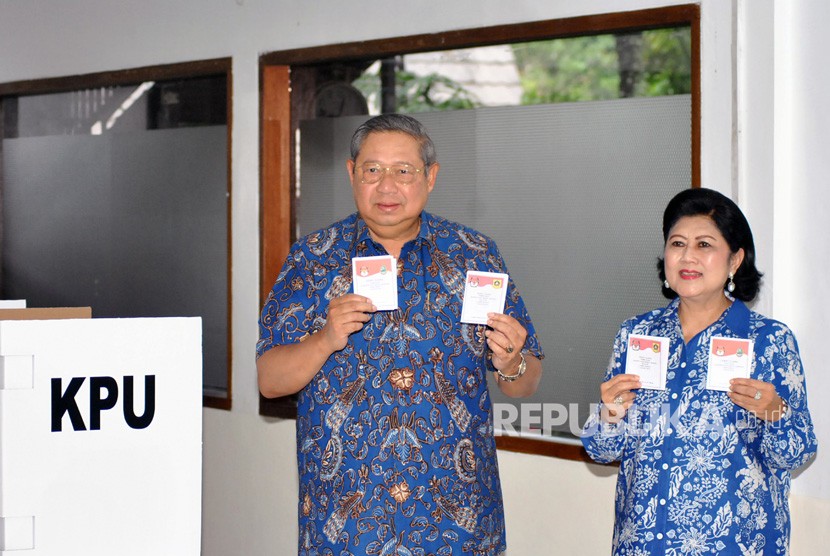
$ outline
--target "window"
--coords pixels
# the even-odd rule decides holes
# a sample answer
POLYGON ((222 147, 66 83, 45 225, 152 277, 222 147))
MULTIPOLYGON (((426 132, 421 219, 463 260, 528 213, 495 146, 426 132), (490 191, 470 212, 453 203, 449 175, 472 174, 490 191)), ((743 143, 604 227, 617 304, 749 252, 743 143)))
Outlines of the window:
MULTIPOLYGON (((554 315, 540 340, 547 353, 547 374, 534 401, 558 401, 576 383, 589 381, 591 402, 596 399, 601 372, 607 361, 616 327, 622 319, 655 306, 653 298, 632 296, 627 288, 602 276, 604 251, 596 251, 603 237, 617 241, 630 231, 616 227, 627 201, 651 195, 650 186, 665 185, 663 195, 651 200, 660 208, 676 190, 699 182, 698 19, 698 6, 678 7, 465 31, 263 55, 263 221, 280 223, 263 231, 262 294, 264 299, 282 263, 291 239, 354 209, 345 203, 338 208, 336 196, 319 184, 332 184, 347 177, 324 174, 327 163, 317 164, 314 145, 331 145, 322 157, 338 158, 335 172, 341 172, 350 133, 372 108, 418 112, 438 143, 442 174, 427 209, 472 226, 497 240, 526 300, 538 330, 545 290, 533 291, 532 255, 539 252, 539 244, 577 237, 577 241, 551 245, 546 257, 554 260, 555 284, 573 297, 574 305, 544 311, 554 315), (660 78, 657 72, 638 69, 640 79, 629 79, 619 70, 615 84, 604 88, 611 99, 644 95, 686 92, 670 100, 635 99, 599 101, 575 109, 597 125, 567 143, 561 135, 580 131, 579 124, 571 130, 537 127, 542 121, 553 125, 563 111, 576 105, 551 105, 551 101, 574 101, 537 94, 524 108, 496 105, 466 111, 482 99, 463 86, 463 79, 417 72, 412 58, 451 57, 467 46, 509 46, 513 56, 533 43, 560 37, 593 36, 607 32, 611 46, 618 52, 632 36, 646 41, 656 28, 674 29, 687 28, 688 70, 685 83, 660 78), (630 142, 604 136, 606 123, 625 134, 633 123, 650 125, 633 111, 624 117, 610 116, 619 104, 642 109, 642 114, 657 116, 656 105, 680 132, 670 150, 681 171, 667 176, 653 159, 642 159, 642 151, 627 151, 630 142), (554 159, 540 144, 570 150, 573 155, 592 150, 608 155, 586 165, 590 170, 612 176, 619 170, 605 159, 657 169, 646 188, 628 175, 612 188, 601 190, 583 189, 584 166, 568 168, 570 158, 554 159), (584 369, 567 350, 585 347, 569 345, 564 329, 576 322, 571 314, 591 308, 592 294, 611 291, 621 303, 611 311, 593 306, 607 331, 582 322, 601 338, 590 345, 601 361, 584 369), (351 87, 364 91, 365 107, 353 100, 339 105, 348 109, 337 114, 317 109, 320 92, 332 91, 335 76, 350 86, 339 86, 342 98, 353 98, 351 87), (512 152, 514 166, 506 168, 488 164, 507 147, 498 138, 510 137, 512 142, 526 130, 533 130, 529 145, 512 152), (435 95, 404 110, 399 98, 401 80, 393 78, 403 72, 407 82, 435 95), (543 202, 535 202, 532 170, 539 168, 544 176, 559 172, 564 181, 550 187, 543 202), (532 237, 535 244, 531 250, 506 235, 523 220, 530 225, 523 238, 532 237), (513 196, 532 212, 507 221, 503 209, 513 196), (572 227, 568 233, 550 232, 538 225, 557 219, 572 227), (460 112, 431 114, 436 102, 457 102, 460 112), (264 201, 279 194, 294 210, 277 214, 275 204, 264 201), (380 86, 368 85, 357 78, 368 70, 376 73, 380 86), (323 205, 327 213, 311 216, 311 207, 321 207, 312 198, 336 199, 323 205), (268 125, 283 121, 282 134, 271 135, 268 125), (602 228, 578 215, 590 213, 601 220, 602 228), (581 242, 597 257, 584 257, 581 242), (299 148, 300 172, 292 167, 299 148), (341 123, 327 122, 323 117, 340 116, 341 123), (326 177, 311 185, 318 170, 326 177), (442 194, 441 183, 452 185, 442 194), (290 71, 291 92, 286 88, 290 71), (279 159, 273 153, 283 149, 279 159)), ((499 447, 582 459, 581 448, 524 437, 499 436, 499 447)), ((290 415, 290 400, 262 400, 262 414, 290 415)), ((652 264, 638 252, 643 279, 657 280, 652 264)), ((650 208, 630 220, 656 222, 659 213, 650 208)), ((656 226, 647 230, 657 239, 656 226)))
POLYGON ((229 154, 230 59, 24 83, 0 85, 2 101, 2 192, 2 296, 27 300, 29 307, 90 306, 94 317, 200 316, 203 324, 204 404, 230 409, 229 154))

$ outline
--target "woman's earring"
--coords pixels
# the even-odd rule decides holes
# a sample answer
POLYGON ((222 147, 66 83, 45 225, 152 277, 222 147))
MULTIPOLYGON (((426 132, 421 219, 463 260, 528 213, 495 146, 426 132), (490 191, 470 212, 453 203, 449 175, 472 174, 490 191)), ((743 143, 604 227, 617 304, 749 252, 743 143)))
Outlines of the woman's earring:
POLYGON ((667 279, 664 279, 663 286, 667 289, 671 289, 670 286, 670 285, 667 279))
POLYGON ((734 273, 730 272, 728 276, 727 291, 730 293, 734 292, 735 288, 734 277, 734 273))

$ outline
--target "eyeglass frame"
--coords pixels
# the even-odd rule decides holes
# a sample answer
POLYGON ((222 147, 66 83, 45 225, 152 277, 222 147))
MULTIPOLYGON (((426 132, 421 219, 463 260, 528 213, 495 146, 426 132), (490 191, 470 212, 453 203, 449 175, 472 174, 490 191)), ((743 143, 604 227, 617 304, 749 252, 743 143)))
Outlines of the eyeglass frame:
POLYGON ((384 165, 379 163, 366 161, 359 165, 355 164, 354 168, 356 172, 359 168, 361 175, 361 183, 372 185, 380 183, 387 174, 391 175, 396 184, 408 185, 414 182, 417 175, 422 173, 426 175, 429 170, 429 166, 425 165, 419 168, 407 163, 384 165), (402 168, 407 167, 412 169, 412 181, 399 181, 400 175, 393 172, 393 168, 402 168), (376 181, 365 181, 366 167, 375 168, 382 170, 376 181))

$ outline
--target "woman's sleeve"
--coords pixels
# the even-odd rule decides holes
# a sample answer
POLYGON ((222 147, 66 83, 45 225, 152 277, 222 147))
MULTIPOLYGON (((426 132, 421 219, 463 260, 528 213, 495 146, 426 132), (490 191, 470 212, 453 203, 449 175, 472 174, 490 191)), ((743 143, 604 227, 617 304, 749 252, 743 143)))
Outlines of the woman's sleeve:
MULTIPOLYGON (((582 430, 581 439, 586 450, 591 458, 600 463, 609 463, 621 459, 626 439, 626 433, 627 416, 618 423, 608 423, 601 420, 602 402, 592 405, 591 413, 582 430)), ((624 324, 615 338, 613 352, 604 378, 604 382, 623 371, 621 361, 621 350, 628 332, 624 324)))
POLYGON ((796 340, 791 331, 777 322, 766 335, 764 352, 758 360, 766 365, 762 379, 772 382, 777 392, 789 407, 784 417, 776 421, 765 421, 761 441, 761 452, 767 464, 773 468, 792 470, 798 468, 814 455, 817 449, 817 442, 807 404, 806 381, 796 340))

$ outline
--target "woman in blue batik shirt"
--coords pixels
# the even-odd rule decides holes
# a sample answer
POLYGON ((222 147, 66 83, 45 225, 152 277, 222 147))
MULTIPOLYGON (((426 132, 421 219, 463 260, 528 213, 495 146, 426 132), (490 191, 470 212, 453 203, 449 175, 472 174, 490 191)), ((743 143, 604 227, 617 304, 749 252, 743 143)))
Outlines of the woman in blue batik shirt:
POLYGON ((743 303, 753 301, 759 289, 761 275, 756 268, 753 236, 743 213, 731 199, 709 189, 686 189, 669 202, 663 216, 664 256, 658 263, 665 296, 673 300, 666 306, 625 321, 619 329, 601 393, 602 402, 585 425, 582 441, 591 457, 598 462, 621 462, 616 491, 613 555, 788 555, 790 520, 788 505, 791 471, 806 463, 816 451, 816 440, 808 408, 804 374, 794 334, 783 324, 752 311, 743 303), (659 351, 667 350, 661 364, 659 351))

